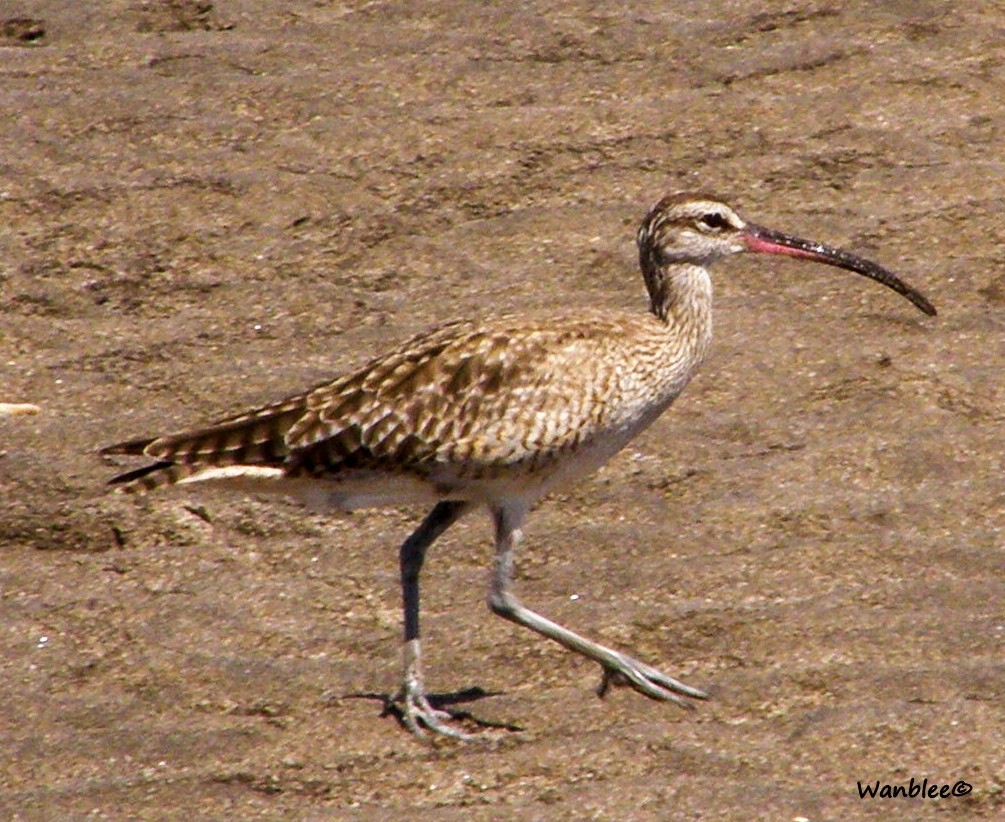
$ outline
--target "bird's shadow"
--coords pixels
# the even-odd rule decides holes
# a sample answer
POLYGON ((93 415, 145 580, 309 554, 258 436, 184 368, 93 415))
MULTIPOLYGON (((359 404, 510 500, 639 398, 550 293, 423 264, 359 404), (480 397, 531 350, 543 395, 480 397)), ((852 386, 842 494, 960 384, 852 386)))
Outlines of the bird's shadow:
MULTIPOLYGON (((502 691, 488 691, 478 686, 467 688, 451 692, 427 694, 427 699, 433 708, 446 711, 453 719, 464 722, 468 722, 481 728, 519 732, 525 730, 522 726, 512 723, 482 719, 466 710, 460 710, 450 707, 483 699, 503 695, 502 691)), ((407 730, 407 726, 402 709, 396 698, 390 694, 377 692, 352 692, 341 695, 346 699, 366 699, 378 701, 382 704, 381 717, 393 716, 401 727, 407 730)))

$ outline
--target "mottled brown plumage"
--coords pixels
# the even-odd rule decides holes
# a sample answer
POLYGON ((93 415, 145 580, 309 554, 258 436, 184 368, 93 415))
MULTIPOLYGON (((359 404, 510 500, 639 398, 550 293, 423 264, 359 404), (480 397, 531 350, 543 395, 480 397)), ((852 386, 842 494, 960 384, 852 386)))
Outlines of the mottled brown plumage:
POLYGON ((610 682, 628 684, 651 698, 678 702, 706 695, 634 659, 593 643, 523 607, 510 592, 512 551, 529 508, 553 486, 595 470, 662 413, 686 385, 708 351, 712 333, 712 289, 707 267, 722 256, 744 251, 795 256, 856 271, 901 293, 926 314, 936 310, 921 294, 875 264, 844 252, 752 225, 712 195, 684 194, 665 197, 648 213, 637 235, 640 264, 650 299, 650 313, 597 310, 555 312, 543 317, 506 316, 485 322, 455 321, 421 334, 354 371, 275 404, 230 417, 206 427, 155 438, 134 440, 104 449, 106 454, 142 454, 155 462, 112 479, 126 491, 144 491, 174 483, 212 482, 252 491, 291 494, 315 506, 343 508, 411 502, 434 504, 432 512, 400 549, 405 618, 405 675, 401 696, 403 721, 418 734, 428 729, 453 736, 465 736, 448 724, 449 716, 429 705, 421 679, 418 620, 418 572, 429 544, 473 504, 487 505, 496 523, 497 562, 490 597, 492 610, 602 664, 602 693, 610 682))
POLYGON ((326 477, 330 483, 350 485, 357 471, 383 471, 406 474, 436 483, 442 497, 469 480, 521 471, 537 474, 603 433, 623 427, 667 393, 667 385, 683 375, 679 353, 667 350, 666 327, 651 315, 581 310, 545 318, 503 317, 486 323, 454 322, 420 335, 357 370, 288 400, 187 432, 112 446, 105 453, 144 454, 161 465, 140 479, 126 479, 126 490, 145 490, 195 475, 201 468, 238 465, 282 467, 288 477, 326 477), (647 349, 653 353, 652 362, 638 357, 647 349))

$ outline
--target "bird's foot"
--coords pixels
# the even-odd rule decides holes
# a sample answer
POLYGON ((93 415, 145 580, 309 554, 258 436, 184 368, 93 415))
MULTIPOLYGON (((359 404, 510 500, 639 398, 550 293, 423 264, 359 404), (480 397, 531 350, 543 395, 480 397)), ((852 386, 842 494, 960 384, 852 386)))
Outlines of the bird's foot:
POLYGON ((681 697, 704 700, 708 698, 708 694, 670 677, 650 666, 624 654, 615 651, 609 661, 601 662, 603 669, 602 679, 596 690, 598 695, 603 698, 611 686, 627 686, 655 700, 672 702, 686 709, 693 709, 693 703, 681 697))
POLYGON ((421 739, 426 739, 428 731, 459 740, 470 740, 476 737, 450 726, 460 718, 451 713, 434 707, 430 702, 423 684, 421 669, 421 647, 418 637, 405 642, 403 650, 404 664, 404 673, 401 690, 388 706, 392 706, 400 712, 400 718, 404 725, 416 736, 421 739))
POLYGON ((406 679, 401 690, 391 702, 400 712, 400 719, 409 730, 420 739, 426 740, 428 731, 459 740, 468 741, 478 738, 476 736, 457 729, 450 724, 456 722, 460 718, 447 711, 435 708, 430 702, 419 679, 406 679))

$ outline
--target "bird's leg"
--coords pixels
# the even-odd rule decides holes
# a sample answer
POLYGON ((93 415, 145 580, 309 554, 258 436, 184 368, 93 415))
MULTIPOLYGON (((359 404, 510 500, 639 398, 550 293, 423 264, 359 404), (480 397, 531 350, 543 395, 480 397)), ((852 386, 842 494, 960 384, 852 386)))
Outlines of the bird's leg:
POLYGON ((603 696, 611 684, 626 684, 652 699, 673 702, 683 707, 692 708, 691 703, 681 698, 706 699, 707 693, 686 685, 631 657, 587 639, 525 607, 512 593, 513 551, 521 536, 520 526, 526 514, 526 509, 500 508, 493 511, 496 530, 496 560, 489 601, 492 612, 555 641, 567 649, 597 662, 603 667, 603 678, 597 690, 599 696, 603 696))
POLYGON ((419 620, 419 576, 428 547, 463 515, 469 503, 454 501, 442 501, 437 504, 413 533, 405 540, 400 549, 400 573, 403 597, 404 625, 403 663, 404 669, 402 688, 395 700, 401 703, 402 718, 407 727, 420 738, 426 734, 424 728, 455 738, 466 738, 470 736, 444 724, 452 718, 448 712, 437 710, 429 703, 425 690, 422 677, 419 620))

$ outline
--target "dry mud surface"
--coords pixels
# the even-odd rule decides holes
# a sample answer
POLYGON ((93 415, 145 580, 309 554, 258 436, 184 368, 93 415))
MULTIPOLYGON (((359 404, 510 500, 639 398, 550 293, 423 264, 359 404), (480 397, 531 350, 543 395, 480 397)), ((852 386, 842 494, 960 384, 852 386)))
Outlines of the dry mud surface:
POLYGON ((455 2, 12 2, 0 31, 0 402, 37 403, 39 414, 0 417, 0 817, 18 819, 645 819, 808 820, 1004 818, 1005 812, 1005 480, 1001 467, 1003 410, 1005 15, 998 4, 970 2, 459 3, 455 2), (390 510, 322 518, 285 503, 193 492, 132 500, 107 495, 103 482, 117 469, 93 453, 102 443, 197 422, 304 387, 442 319, 565 305, 645 306, 632 240, 640 215, 667 188, 722 191, 750 218, 878 258, 933 297, 941 315, 928 320, 896 295, 853 275, 779 259, 734 258, 717 267, 714 354, 674 409, 599 474, 546 501, 532 517, 519 562, 519 590, 529 605, 712 691, 714 699, 690 714, 624 690, 596 699, 597 668, 489 614, 484 604, 491 545, 487 518, 472 515, 434 548, 423 580, 428 684, 482 721, 521 728, 486 730, 489 745, 423 745, 404 733, 375 696, 395 690, 400 666, 396 547, 421 512, 390 510), (969 795, 938 799, 860 800, 856 782, 906 783, 971 784, 969 795))

